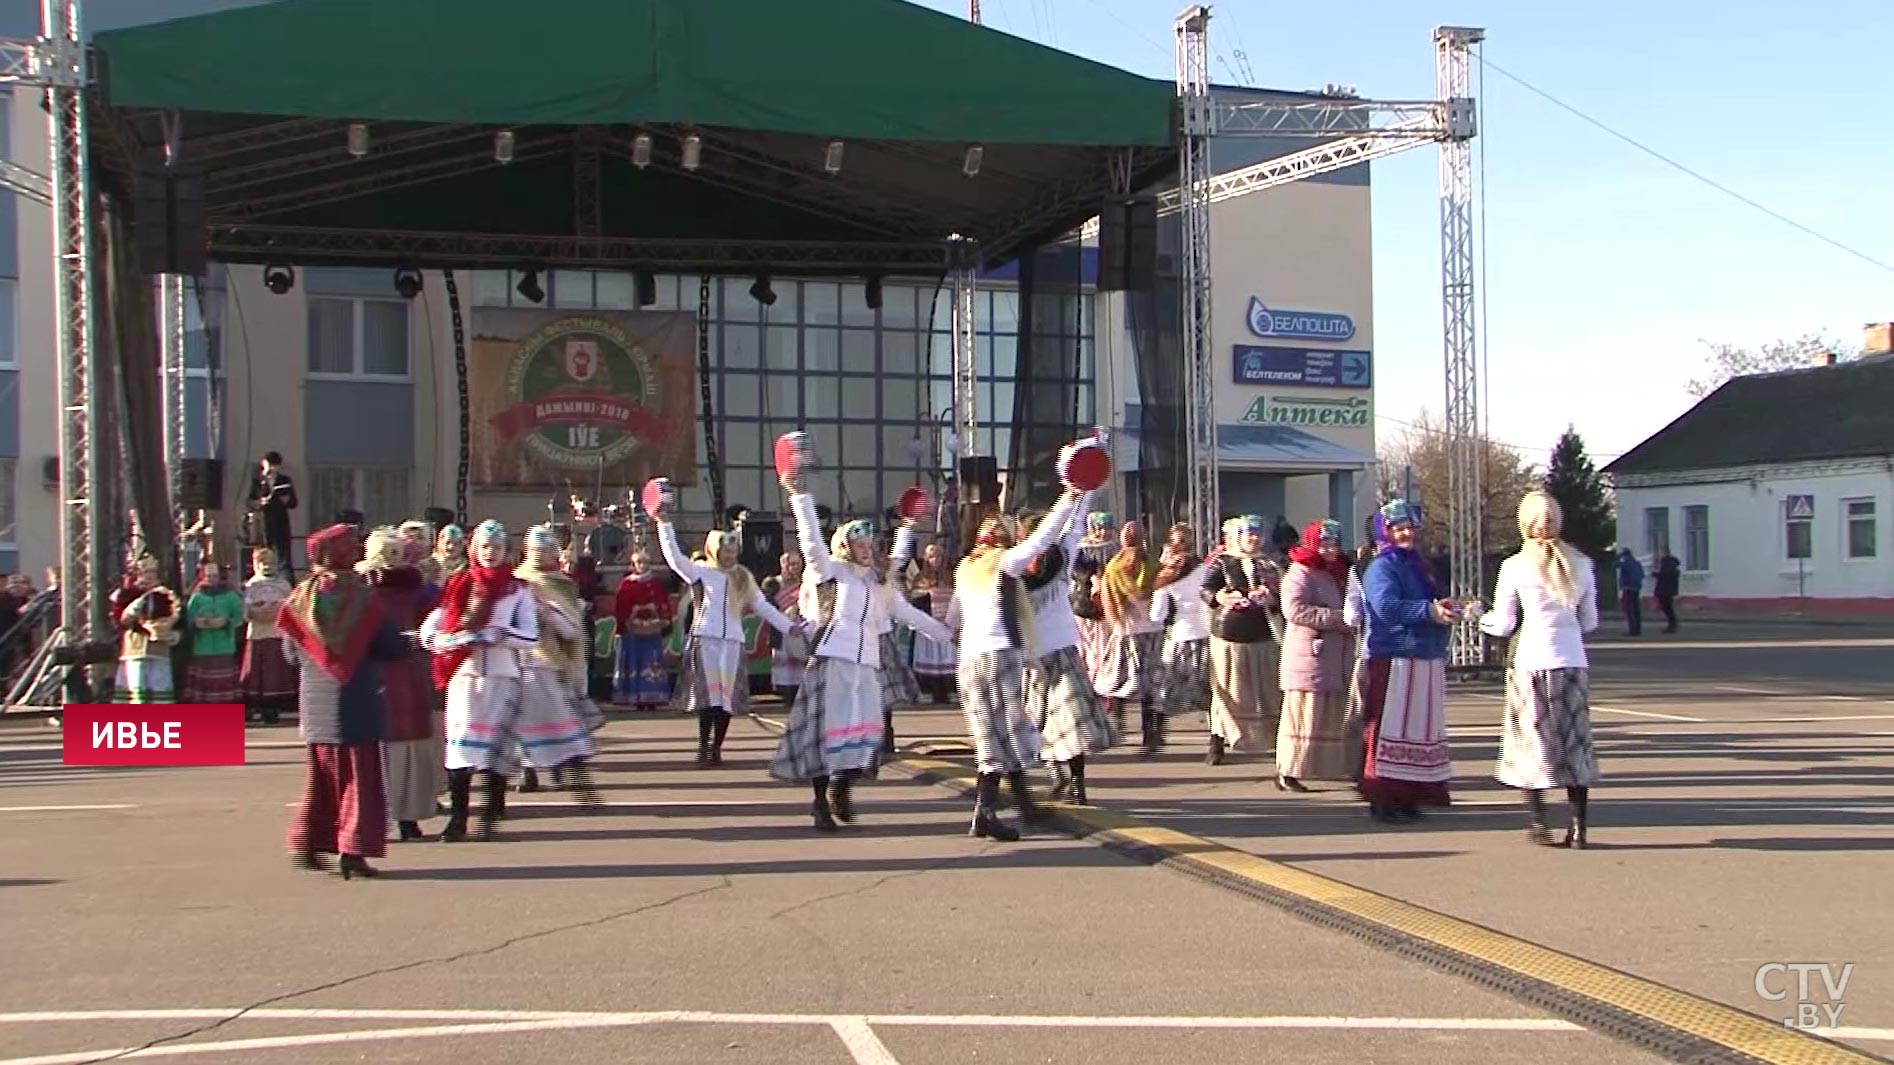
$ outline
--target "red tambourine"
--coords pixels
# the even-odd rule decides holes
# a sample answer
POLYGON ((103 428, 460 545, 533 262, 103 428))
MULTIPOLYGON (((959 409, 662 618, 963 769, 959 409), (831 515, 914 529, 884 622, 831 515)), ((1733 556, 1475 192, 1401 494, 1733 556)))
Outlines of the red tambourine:
POLYGON ((676 491, 668 478, 659 477, 649 480, 641 491, 639 502, 646 514, 655 520, 663 509, 674 506, 676 501, 676 491))
POLYGON ((808 434, 802 431, 793 431, 779 436, 774 445, 774 463, 780 479, 789 479, 800 475, 815 466, 815 456, 812 442, 808 434))
POLYGON ((1062 450, 1059 460, 1059 476, 1062 483, 1081 491, 1095 491, 1107 483, 1112 473, 1112 464, 1108 451, 1089 440, 1068 446, 1062 450))
POLYGON ((897 512, 904 521, 917 522, 923 519, 933 507, 933 501, 927 490, 917 485, 908 487, 901 492, 897 502, 897 512))

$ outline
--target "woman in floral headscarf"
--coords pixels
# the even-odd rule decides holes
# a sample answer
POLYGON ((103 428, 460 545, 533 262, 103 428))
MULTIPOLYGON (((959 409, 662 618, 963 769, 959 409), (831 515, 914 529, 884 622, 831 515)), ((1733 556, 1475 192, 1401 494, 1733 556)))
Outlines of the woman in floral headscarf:
POLYGON ((137 704, 168 704, 175 701, 176 693, 171 653, 179 638, 178 627, 183 618, 183 606, 177 594, 163 585, 157 560, 149 556, 141 557, 109 604, 121 631, 120 659, 116 683, 118 702, 137 704))
POLYGON ((323 855, 339 854, 342 877, 377 875, 367 860, 385 854, 387 819, 382 747, 386 732, 386 708, 383 697, 383 665, 407 661, 413 645, 383 610, 374 593, 351 568, 362 557, 354 527, 334 524, 306 540, 310 574, 287 600, 278 617, 285 653, 300 665, 299 731, 306 746, 304 792, 287 840, 293 861, 303 869, 324 870, 323 855))
POLYGON ((1281 655, 1282 714, 1276 740, 1277 788, 1305 792, 1304 780, 1353 780, 1360 744, 1359 727, 1352 721, 1348 686, 1353 663, 1351 629, 1343 617, 1351 564, 1341 548, 1341 526, 1335 521, 1316 521, 1305 527, 1299 544, 1289 550, 1290 567, 1283 578, 1281 600, 1287 625, 1281 655))
MULTIPOLYGON (((952 598, 952 571, 947 562, 945 546, 939 539, 923 548, 917 574, 908 591, 909 599, 914 605, 944 623, 948 606, 952 598)), ((913 671, 936 704, 946 702, 953 687, 956 668, 956 653, 951 643, 942 643, 917 634, 912 645, 913 671)))
POLYGON ((1161 560, 1149 616, 1165 628, 1159 663, 1157 712, 1167 718, 1193 712, 1206 713, 1210 710, 1209 658, 1210 612, 1200 592, 1211 567, 1197 555, 1193 528, 1180 522, 1171 528, 1161 560))
POLYGON ((1377 553, 1362 580, 1368 624, 1367 655, 1357 678, 1357 698, 1362 706, 1364 767, 1358 788, 1376 819, 1390 824, 1418 820, 1422 806, 1448 806, 1452 771, 1446 728, 1445 684, 1448 641, 1451 627, 1461 617, 1461 604, 1440 595, 1430 566, 1416 548, 1421 518, 1419 508, 1397 498, 1382 507, 1376 519, 1377 553))
MULTIPOLYGON (((561 551, 552 527, 542 525, 527 530, 522 559, 514 575, 532 589, 537 609, 539 638, 524 662, 522 706, 513 728, 526 766, 550 769, 555 786, 569 787, 584 803, 599 801, 586 762, 596 753, 591 733, 596 711, 587 693, 583 609, 575 582, 563 572, 561 551)), ((529 767, 524 776, 536 787, 535 775, 529 767)))
POLYGON ((444 582, 468 568, 468 542, 465 532, 457 525, 449 524, 442 529, 436 539, 434 557, 434 580, 444 582))
MULTIPOLYGON (((444 745, 440 735, 440 714, 430 668, 430 655, 416 643, 404 661, 386 665, 382 671, 383 693, 388 722, 383 745, 386 784, 390 809, 402 842, 423 838, 419 822, 435 815, 437 798, 445 782, 444 745)), ((420 566, 422 545, 400 535, 395 529, 381 528, 369 534, 365 559, 355 567, 387 618, 403 632, 417 631, 432 605, 420 566)))
POLYGON ((1249 515, 1225 524, 1225 547, 1206 576, 1201 595, 1213 612, 1210 651, 1212 685, 1210 750, 1205 761, 1219 765, 1230 747, 1264 750, 1275 741, 1280 710, 1279 655, 1272 622, 1280 591, 1280 570, 1264 553, 1263 536, 1267 525, 1259 515, 1249 515))
POLYGON ((1120 528, 1120 550, 1105 566, 1100 597, 1110 636, 1096 674, 1096 693, 1105 700, 1122 735, 1126 704, 1135 701, 1141 706, 1141 734, 1146 755, 1155 755, 1162 742, 1163 716, 1154 710, 1161 661, 1159 655, 1160 628, 1151 618, 1151 602, 1156 589, 1158 566, 1147 547, 1141 524, 1130 520, 1120 528))
POLYGON ((253 576, 245 583, 243 597, 248 630, 244 646, 241 679, 244 703, 267 724, 276 724, 282 712, 291 708, 297 696, 298 680, 295 669, 285 656, 276 622, 281 609, 293 590, 289 582, 279 574, 275 550, 263 546, 252 553, 253 576))

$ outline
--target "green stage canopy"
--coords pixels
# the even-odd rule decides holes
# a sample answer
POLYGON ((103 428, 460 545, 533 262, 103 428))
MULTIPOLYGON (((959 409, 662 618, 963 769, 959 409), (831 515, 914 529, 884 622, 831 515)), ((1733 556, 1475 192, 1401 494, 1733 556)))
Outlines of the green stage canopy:
POLYGON ((98 34, 97 150, 107 170, 124 182, 174 134, 184 172, 203 174, 214 255, 235 262, 270 258, 447 266, 531 262, 664 268, 900 271, 937 263, 950 232, 976 239, 989 262, 1066 231, 1094 213, 1114 186, 1149 184, 1172 166, 1173 87, 897 0, 285 0, 265 5, 98 34), (350 123, 367 125, 369 150, 358 158, 344 150, 350 123), (682 167, 682 139, 695 134, 703 149, 698 169, 682 167), (495 134, 513 132, 512 162, 494 159, 495 134), (826 169, 830 140, 842 142, 840 170, 826 169), (965 174, 969 148, 981 149, 977 176, 965 174), (633 153, 639 135, 649 137, 649 159, 633 153))

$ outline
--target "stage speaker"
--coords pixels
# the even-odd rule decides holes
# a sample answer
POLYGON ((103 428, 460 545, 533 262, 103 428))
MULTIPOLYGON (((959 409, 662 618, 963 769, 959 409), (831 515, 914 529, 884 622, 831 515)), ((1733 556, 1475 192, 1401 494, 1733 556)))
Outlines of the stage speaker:
POLYGON ((1151 291, 1155 286, 1158 251, 1157 208, 1155 200, 1147 196, 1131 199, 1114 199, 1106 201, 1100 212, 1099 245, 1100 269, 1098 291, 1151 291))
POLYGON ((753 511, 750 517, 738 527, 740 531, 739 561, 760 580, 780 573, 780 557, 785 548, 785 524, 778 518, 766 516, 758 517, 753 511))
POLYGON ((1000 489, 996 459, 991 456, 971 456, 960 459, 959 482, 960 493, 959 502, 963 505, 983 505, 998 504, 1000 489))
POLYGON ((141 272, 148 274, 205 275, 208 267, 208 229, 206 220, 204 179, 201 170, 181 163, 167 168, 160 153, 151 153, 141 158, 134 177, 134 243, 141 272))
POLYGON ((224 463, 218 459, 186 459, 180 466, 174 487, 175 505, 187 509, 221 510, 223 506, 224 463))

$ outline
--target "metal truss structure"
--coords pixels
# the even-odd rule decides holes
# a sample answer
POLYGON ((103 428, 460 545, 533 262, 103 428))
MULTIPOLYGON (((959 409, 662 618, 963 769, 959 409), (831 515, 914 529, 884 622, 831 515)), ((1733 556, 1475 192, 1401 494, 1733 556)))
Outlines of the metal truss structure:
MULTIPOLYGON (((1216 202, 1353 166, 1428 143, 1439 144, 1443 317, 1450 503, 1447 518, 1453 597, 1479 599, 1483 582, 1481 448, 1477 362, 1471 140, 1478 134, 1471 76, 1472 48, 1484 41, 1483 29, 1444 26, 1435 30, 1437 100, 1382 102, 1337 97, 1311 101, 1213 101, 1207 75, 1209 9, 1195 4, 1176 19, 1178 96, 1182 140, 1179 188, 1159 197, 1160 213, 1181 213, 1182 352, 1186 366, 1191 457, 1190 511, 1202 534, 1213 537, 1222 518, 1217 473, 1215 356, 1211 349, 1209 207, 1216 202), (1220 136, 1318 137, 1324 143, 1222 175, 1208 173, 1208 140, 1220 136)), ((1469 622, 1455 627, 1449 661, 1462 669, 1485 665, 1485 644, 1469 622)))
POLYGON ((160 364, 162 383, 163 434, 168 490, 175 496, 179 483, 187 448, 186 435, 185 278, 177 275, 161 275, 159 289, 160 364))
POLYGON ((957 459, 966 459, 979 453, 975 442, 978 425, 976 398, 978 380, 974 300, 978 259, 977 247, 957 236, 949 242, 948 278, 951 296, 952 366, 953 392, 952 408, 957 459))

